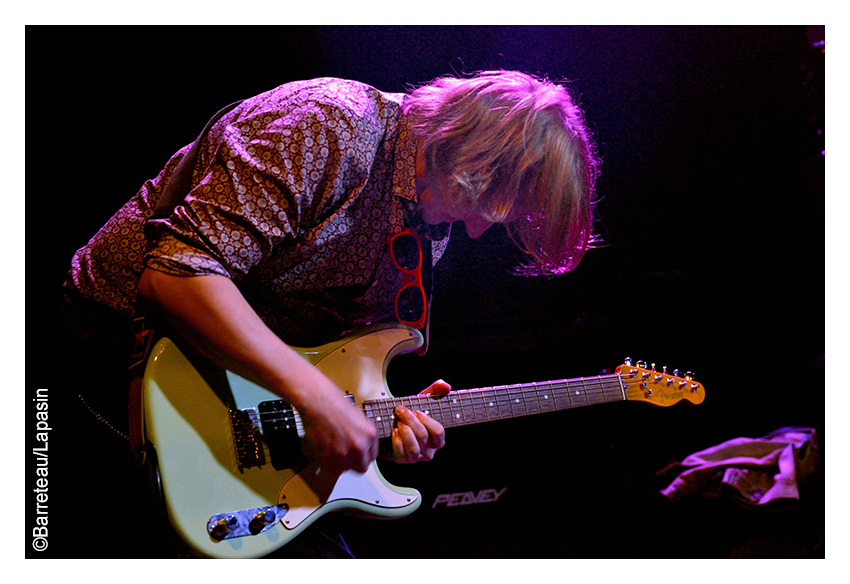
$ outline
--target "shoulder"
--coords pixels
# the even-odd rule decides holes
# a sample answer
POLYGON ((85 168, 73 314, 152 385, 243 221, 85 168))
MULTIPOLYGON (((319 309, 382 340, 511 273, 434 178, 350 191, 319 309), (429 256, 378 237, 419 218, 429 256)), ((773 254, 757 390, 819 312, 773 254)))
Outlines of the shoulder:
POLYGON ((287 83, 245 101, 243 108, 243 116, 269 115, 275 118, 291 116, 313 115, 330 120, 340 121, 345 120, 354 125, 365 123, 379 123, 384 124, 388 121, 398 119, 404 95, 383 92, 367 84, 356 81, 327 77, 287 83))

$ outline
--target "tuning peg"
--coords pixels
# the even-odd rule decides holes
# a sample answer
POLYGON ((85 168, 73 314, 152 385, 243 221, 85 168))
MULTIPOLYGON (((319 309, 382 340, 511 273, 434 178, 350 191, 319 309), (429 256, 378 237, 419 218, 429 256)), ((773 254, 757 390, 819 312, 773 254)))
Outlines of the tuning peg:
POLYGON ((694 375, 691 371, 687 371, 689 372, 686 372, 685 377, 688 381, 693 381, 694 379, 694 375))
POLYGON ((679 377, 680 373, 678 369, 674 369, 673 372, 673 376, 675 377, 679 377))
POLYGON ((637 367, 642 368, 646 368, 646 362, 642 360, 638 360, 637 363, 637 367))
POLYGON ((624 364, 630 366, 634 365, 633 364, 633 361, 631 357, 626 357, 624 360, 624 364))

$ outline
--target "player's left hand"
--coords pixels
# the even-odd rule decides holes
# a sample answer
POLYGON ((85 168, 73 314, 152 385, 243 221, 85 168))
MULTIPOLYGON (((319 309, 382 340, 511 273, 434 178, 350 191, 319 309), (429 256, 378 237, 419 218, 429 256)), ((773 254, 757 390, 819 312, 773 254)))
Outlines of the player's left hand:
MULTIPOLYGON (((442 425, 425 413, 402 406, 396 406, 395 411, 397 423, 391 435, 392 453, 388 458, 398 463, 407 464, 432 460, 437 450, 441 449, 445 444, 445 430, 442 425)), ((419 395, 430 395, 437 398, 447 395, 451 389, 450 385, 442 380, 438 380, 419 395)))

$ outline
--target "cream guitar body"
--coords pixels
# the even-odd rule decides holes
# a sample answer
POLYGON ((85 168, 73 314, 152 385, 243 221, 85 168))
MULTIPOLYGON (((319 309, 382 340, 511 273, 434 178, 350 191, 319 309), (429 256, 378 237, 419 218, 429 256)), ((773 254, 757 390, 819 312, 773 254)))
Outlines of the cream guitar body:
MULTIPOLYGON (((395 519, 412 513, 422 503, 419 491, 389 485, 374 462, 365 474, 350 471, 335 477, 301 455, 300 440, 304 433, 298 413, 271 392, 223 369, 203 367, 203 376, 170 339, 160 339, 147 361, 143 383, 146 439, 154 447, 160 487, 167 516, 177 535, 198 555, 222 558, 262 557, 287 544, 322 515, 336 510, 395 519)), ((376 327, 315 349, 298 349, 301 354, 339 386, 351 403, 376 425, 379 438, 389 437, 395 423, 393 412, 397 404, 429 414, 446 428, 623 400, 642 401, 666 407, 684 400, 696 404, 705 400, 704 388, 689 374, 681 377, 628 361, 608 375, 455 391, 440 399, 424 396, 392 397, 386 383, 386 369, 393 356, 417 349, 423 342, 420 332, 401 325, 376 327)))
MULTIPOLYGON (((159 472, 168 518, 178 535, 198 554, 222 558, 261 557, 286 544, 320 516, 331 511, 348 510, 381 517, 401 517, 415 511, 422 499, 415 489, 398 488, 387 483, 374 463, 366 474, 350 471, 339 477, 329 476, 311 462, 302 468, 276 470, 270 463, 244 468, 237 455, 230 411, 256 408, 260 403, 279 400, 278 396, 228 371, 226 375, 230 396, 217 394, 171 341, 163 338, 156 344, 149 359, 144 378, 146 435, 156 450, 159 472), (238 525, 228 532, 227 520, 232 516, 242 523, 255 521, 255 532, 239 534, 238 525), (224 521, 216 538, 210 521, 224 521), (270 512, 276 516, 254 519, 270 512)), ((411 329, 395 327, 379 329, 313 350, 299 350, 304 356, 358 402, 391 397, 384 381, 386 365, 394 354, 414 350, 422 344, 421 334, 411 329)))

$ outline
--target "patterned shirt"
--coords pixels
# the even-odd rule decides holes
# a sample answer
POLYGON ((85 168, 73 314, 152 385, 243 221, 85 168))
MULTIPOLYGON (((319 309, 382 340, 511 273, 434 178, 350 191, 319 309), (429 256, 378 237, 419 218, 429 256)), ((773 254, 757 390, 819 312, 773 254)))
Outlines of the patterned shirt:
POLYGON ((387 94, 357 82, 327 78, 286 84, 247 100, 219 120, 202 142, 189 196, 175 210, 146 257, 143 226, 188 146, 176 153, 156 178, 147 182, 74 257, 67 285, 89 298, 129 316, 133 314, 138 280, 145 266, 177 276, 215 274, 231 278, 264 322, 287 343, 299 346, 317 345, 370 323, 394 317, 394 299, 402 278, 389 256, 387 238, 413 223, 425 241, 432 239, 433 261, 438 261, 448 243, 448 229, 427 229, 415 213, 415 142, 400 109, 404 94, 387 94))

